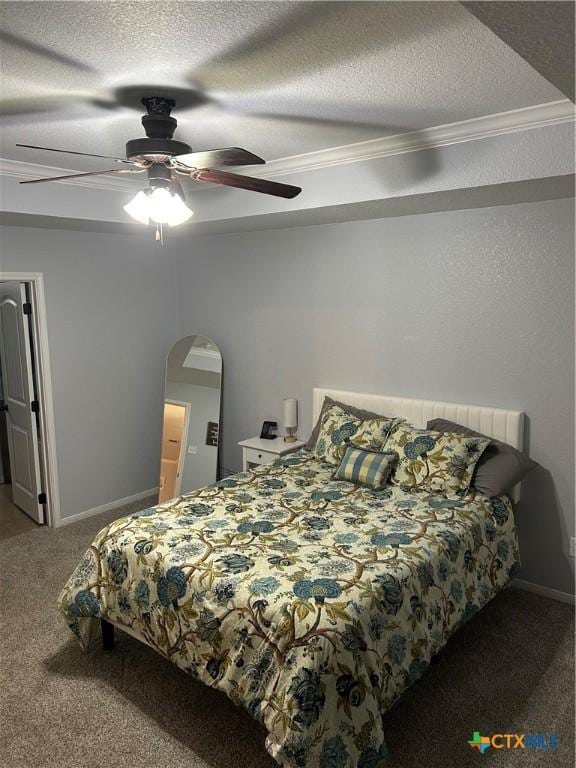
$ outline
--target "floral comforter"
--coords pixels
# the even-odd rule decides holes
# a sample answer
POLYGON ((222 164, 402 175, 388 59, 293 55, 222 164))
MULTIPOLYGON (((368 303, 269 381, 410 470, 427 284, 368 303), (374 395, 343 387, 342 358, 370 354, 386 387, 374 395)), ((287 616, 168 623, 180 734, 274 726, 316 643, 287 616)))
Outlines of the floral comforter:
POLYGON ((403 691, 420 676, 454 631, 505 586, 518 567, 518 551, 511 505, 507 498, 468 497, 461 499, 406 493, 391 485, 378 492, 331 479, 334 468, 305 450, 171 501, 112 522, 99 533, 65 586, 59 600, 60 609, 72 629, 86 648, 102 617, 123 628, 208 685, 224 691, 235 703, 242 705, 268 729, 267 748, 280 765, 295 768, 378 768, 385 763, 386 751, 381 715, 403 691))

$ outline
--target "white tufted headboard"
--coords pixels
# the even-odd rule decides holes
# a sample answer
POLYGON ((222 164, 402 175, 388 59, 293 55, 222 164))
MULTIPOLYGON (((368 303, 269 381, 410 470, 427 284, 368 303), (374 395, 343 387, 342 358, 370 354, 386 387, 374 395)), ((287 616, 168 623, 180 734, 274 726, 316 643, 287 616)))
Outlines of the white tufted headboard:
MULTIPOLYGON (((359 408, 368 410, 388 416, 404 418, 416 427, 425 428, 428 421, 434 418, 444 418, 509 444, 521 451, 524 449, 524 416, 523 412, 481 406, 458 404, 427 400, 405 398, 381 395, 359 393, 325 388, 313 388, 313 426, 318 419, 325 396, 359 408)), ((516 503, 520 497, 520 484, 513 489, 511 496, 516 503)))

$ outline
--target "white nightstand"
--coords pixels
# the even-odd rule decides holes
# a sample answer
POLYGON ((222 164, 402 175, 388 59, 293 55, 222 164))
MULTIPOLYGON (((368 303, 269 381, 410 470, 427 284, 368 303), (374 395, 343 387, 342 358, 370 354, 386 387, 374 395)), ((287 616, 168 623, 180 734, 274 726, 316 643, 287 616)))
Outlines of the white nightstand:
POLYGON ((246 471, 255 466, 271 463, 279 457, 296 451, 304 447, 305 443, 301 441, 297 441, 290 443, 285 443, 282 437, 277 437, 268 441, 257 437, 238 442, 243 451, 243 471, 246 471))

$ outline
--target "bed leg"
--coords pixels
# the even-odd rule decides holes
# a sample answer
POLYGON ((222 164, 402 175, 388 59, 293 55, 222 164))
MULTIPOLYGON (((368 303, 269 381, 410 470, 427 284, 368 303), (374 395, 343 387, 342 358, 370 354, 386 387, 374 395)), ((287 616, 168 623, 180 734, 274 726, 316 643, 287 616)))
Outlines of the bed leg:
POLYGON ((102 645, 104 651, 112 651, 114 648, 114 626, 109 622, 101 618, 102 645))

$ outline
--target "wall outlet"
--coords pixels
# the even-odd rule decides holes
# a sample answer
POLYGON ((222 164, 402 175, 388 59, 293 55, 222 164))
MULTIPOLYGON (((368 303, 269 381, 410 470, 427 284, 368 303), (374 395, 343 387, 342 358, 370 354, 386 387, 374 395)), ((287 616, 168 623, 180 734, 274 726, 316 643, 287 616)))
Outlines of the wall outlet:
POLYGON ((576 557, 576 538, 571 536, 570 541, 570 556, 575 557, 576 557))
POLYGON ((197 454, 197 446, 193 445, 189 445, 188 447, 188 451, 187 451, 189 455, 193 455, 197 454))

